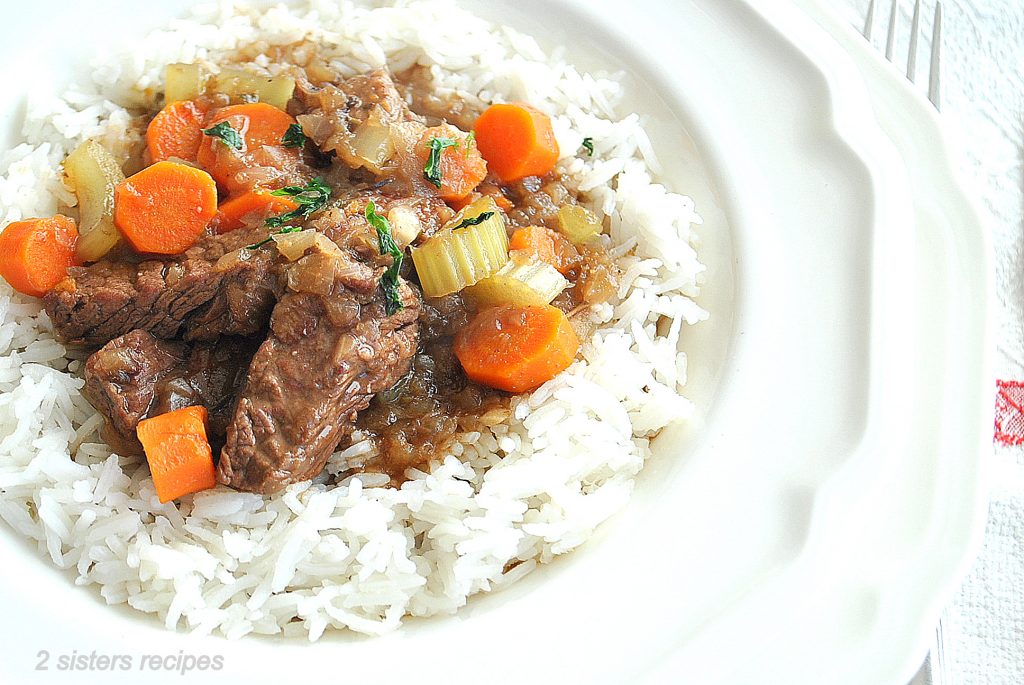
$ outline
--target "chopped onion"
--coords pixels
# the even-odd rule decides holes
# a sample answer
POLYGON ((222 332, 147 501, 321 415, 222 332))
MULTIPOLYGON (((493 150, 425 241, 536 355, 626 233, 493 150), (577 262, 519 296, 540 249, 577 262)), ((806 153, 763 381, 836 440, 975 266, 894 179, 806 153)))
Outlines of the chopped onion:
POLYGON ((353 259, 323 235, 312 231, 307 231, 303 233, 315 233, 315 237, 306 252, 287 269, 287 285, 290 290, 328 296, 333 290, 335 282, 340 282, 345 285, 362 284, 374 277, 374 272, 368 265, 353 259))
POLYGON ((272 236, 280 254, 289 261, 293 262, 300 259, 311 248, 316 248, 322 253, 341 258, 345 256, 335 243, 322 234, 315 230, 304 230, 297 232, 276 234, 272 236))
POLYGON ((346 145, 339 148, 339 154, 348 162, 358 167, 364 167, 376 174, 382 173, 384 165, 390 160, 395 151, 392 141, 389 127, 383 124, 381 120, 380 108, 378 106, 351 136, 346 145))
POLYGON ((302 127, 304 134, 318 145, 323 145, 333 132, 334 128, 326 116, 320 113, 314 114, 306 114, 297 116, 297 121, 302 127))
POLYGON ((301 258, 287 270, 287 286, 291 291, 310 293, 320 295, 327 295, 331 293, 335 279, 335 267, 338 260, 335 256, 319 252, 314 252, 301 258))
POLYGON ((270 166, 254 166, 244 168, 233 175, 233 180, 238 186, 247 187, 273 187, 275 181, 278 181, 284 174, 280 169, 270 166))

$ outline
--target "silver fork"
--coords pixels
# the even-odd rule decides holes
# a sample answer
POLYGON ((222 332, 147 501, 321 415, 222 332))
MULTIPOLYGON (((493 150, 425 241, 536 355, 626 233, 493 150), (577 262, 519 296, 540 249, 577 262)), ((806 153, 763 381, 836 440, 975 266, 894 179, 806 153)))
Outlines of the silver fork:
MULTIPOLYGON (((936 0, 932 30, 927 96, 936 109, 940 109, 941 49, 942 19, 942 3, 936 0)), ((915 0, 912 18, 906 74, 911 83, 916 81, 918 43, 921 32, 921 0, 915 0)), ((892 0, 889 16, 885 48, 885 56, 888 61, 893 62, 897 35, 900 0, 892 0)), ((871 43, 875 19, 876 0, 870 0, 863 31, 864 37, 871 43)))
MULTIPOLYGON (((941 617, 936 626, 931 649, 921 669, 910 685, 948 685, 944 632, 941 617)), ((941 95, 940 87, 941 69, 942 23, 943 16, 941 2, 936 0, 932 29, 927 96, 936 109, 940 109, 941 95)), ((919 38, 922 31, 921 22, 922 0, 915 0, 911 23, 907 61, 906 76, 912 83, 916 83, 917 62, 919 38)), ((896 47, 900 0, 892 0, 889 15, 884 53, 887 60, 893 62, 896 47)), ((864 38, 871 42, 875 20, 876 0, 870 0, 863 31, 864 38)))

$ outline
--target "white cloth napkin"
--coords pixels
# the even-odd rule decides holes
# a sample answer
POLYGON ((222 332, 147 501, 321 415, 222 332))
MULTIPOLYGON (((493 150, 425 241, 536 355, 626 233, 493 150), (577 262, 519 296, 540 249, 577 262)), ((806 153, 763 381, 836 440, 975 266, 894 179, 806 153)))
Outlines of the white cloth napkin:
MULTIPOLYGON (((944 14, 943 35, 942 116, 958 145, 962 170, 993 237, 996 258, 998 377, 1007 383, 992 391, 997 402, 996 449, 989 469, 992 488, 988 522, 982 549, 958 595, 954 597, 942 616, 947 671, 942 685, 1024 685, 1024 160, 1024 3, 1019 0, 942 0, 944 14)), ((867 11, 868 0, 834 0, 837 9, 860 31, 867 11)), ((884 0, 876 2, 876 34, 884 39, 890 4, 884 0)), ((902 33, 909 34, 909 15, 914 2, 900 1, 902 33)), ((932 0, 922 3, 930 36, 932 0)), ((922 43, 919 64, 925 63, 926 46, 922 43)))

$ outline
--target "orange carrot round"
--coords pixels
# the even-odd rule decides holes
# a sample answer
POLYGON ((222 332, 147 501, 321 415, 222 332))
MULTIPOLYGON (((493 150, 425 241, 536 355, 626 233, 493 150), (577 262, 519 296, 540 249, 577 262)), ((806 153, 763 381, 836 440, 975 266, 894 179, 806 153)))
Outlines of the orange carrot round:
POLYGON ((216 487, 216 473, 211 450, 206 433, 207 409, 201 406, 191 406, 139 421, 136 431, 145 453, 160 502, 165 503, 185 495, 216 487))
POLYGON ((580 348, 580 342, 564 313, 551 305, 526 307, 502 306, 486 309, 478 313, 469 325, 457 334, 453 348, 468 377, 477 383, 514 393, 530 391, 552 378, 571 364, 580 348))
MULTIPOLYGON (((204 134, 197 155, 197 162, 209 172, 223 188, 233 192, 250 188, 236 188, 232 181, 238 172, 252 165, 250 158, 251 153, 265 146, 280 146, 287 129, 297 121, 284 111, 262 102, 227 106, 213 110, 207 116, 203 130, 208 131, 221 124, 227 124, 239 135, 241 144, 238 148, 233 147, 222 139, 212 135, 204 134)), ((296 148, 282 148, 282 155, 297 157, 302 153, 296 148)))
POLYGON ((466 134, 451 125, 444 124, 439 126, 427 128, 421 136, 415 148, 416 154, 427 175, 433 146, 439 149, 433 153, 437 158, 437 167, 434 173, 429 174, 437 181, 433 183, 439 197, 446 201, 457 202, 468 196, 483 180, 487 173, 487 166, 477 147, 466 134), (439 145, 433 141, 455 142, 455 145, 439 145))
POLYGON ((475 122, 476 143, 489 168, 504 182, 511 182, 530 176, 541 176, 551 171, 559 157, 559 148, 553 132, 550 118, 530 105, 523 103, 491 105, 475 122))
POLYGON ((114 222, 121 233, 137 252, 164 254, 179 254, 192 245, 204 231, 217 212, 217 189, 213 178, 206 172, 187 165, 163 160, 143 169, 117 186, 114 193, 114 222))
POLYGON ((204 136, 202 132, 206 110, 195 101, 183 100, 168 104, 155 116, 148 126, 146 136, 147 148, 152 162, 163 161, 173 157, 189 161, 195 161, 199 146, 204 136))
POLYGON ((14 289, 24 294, 39 297, 45 294, 66 276, 67 268, 78 263, 75 250, 78 234, 75 222, 64 214, 48 218, 36 218, 15 222, 7 226, 0 235, 0 273, 14 289))
POLYGON ((268 217, 282 214, 297 209, 298 204, 287 196, 276 196, 267 191, 255 189, 224 201, 220 206, 215 222, 217 233, 225 233, 245 226, 258 224, 268 217))
POLYGON ((582 260, 582 256, 572 243, 563 235, 545 227, 529 226, 515 230, 509 241, 509 252, 517 252, 528 258, 532 257, 549 264, 564 275, 580 264, 582 260))

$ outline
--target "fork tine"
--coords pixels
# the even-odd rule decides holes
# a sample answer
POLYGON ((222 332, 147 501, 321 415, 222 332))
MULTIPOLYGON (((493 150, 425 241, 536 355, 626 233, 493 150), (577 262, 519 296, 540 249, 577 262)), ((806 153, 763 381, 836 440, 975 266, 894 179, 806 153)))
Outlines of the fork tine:
POLYGON ((870 42, 872 37, 875 8, 875 0, 870 0, 867 12, 865 24, 863 32, 864 37, 870 42))
POLYGON ((929 80, 928 97, 936 108, 940 110, 940 82, 941 62, 940 58, 942 35, 942 21, 943 15, 941 2, 936 2, 932 36, 929 80))
POLYGON ((892 61, 895 44, 899 0, 893 0, 890 13, 886 46, 885 51, 885 56, 887 60, 892 61))
POLYGON ((907 78, 913 83, 916 78, 916 67, 920 26, 921 0, 915 0, 910 39, 910 43, 907 66, 907 78))

